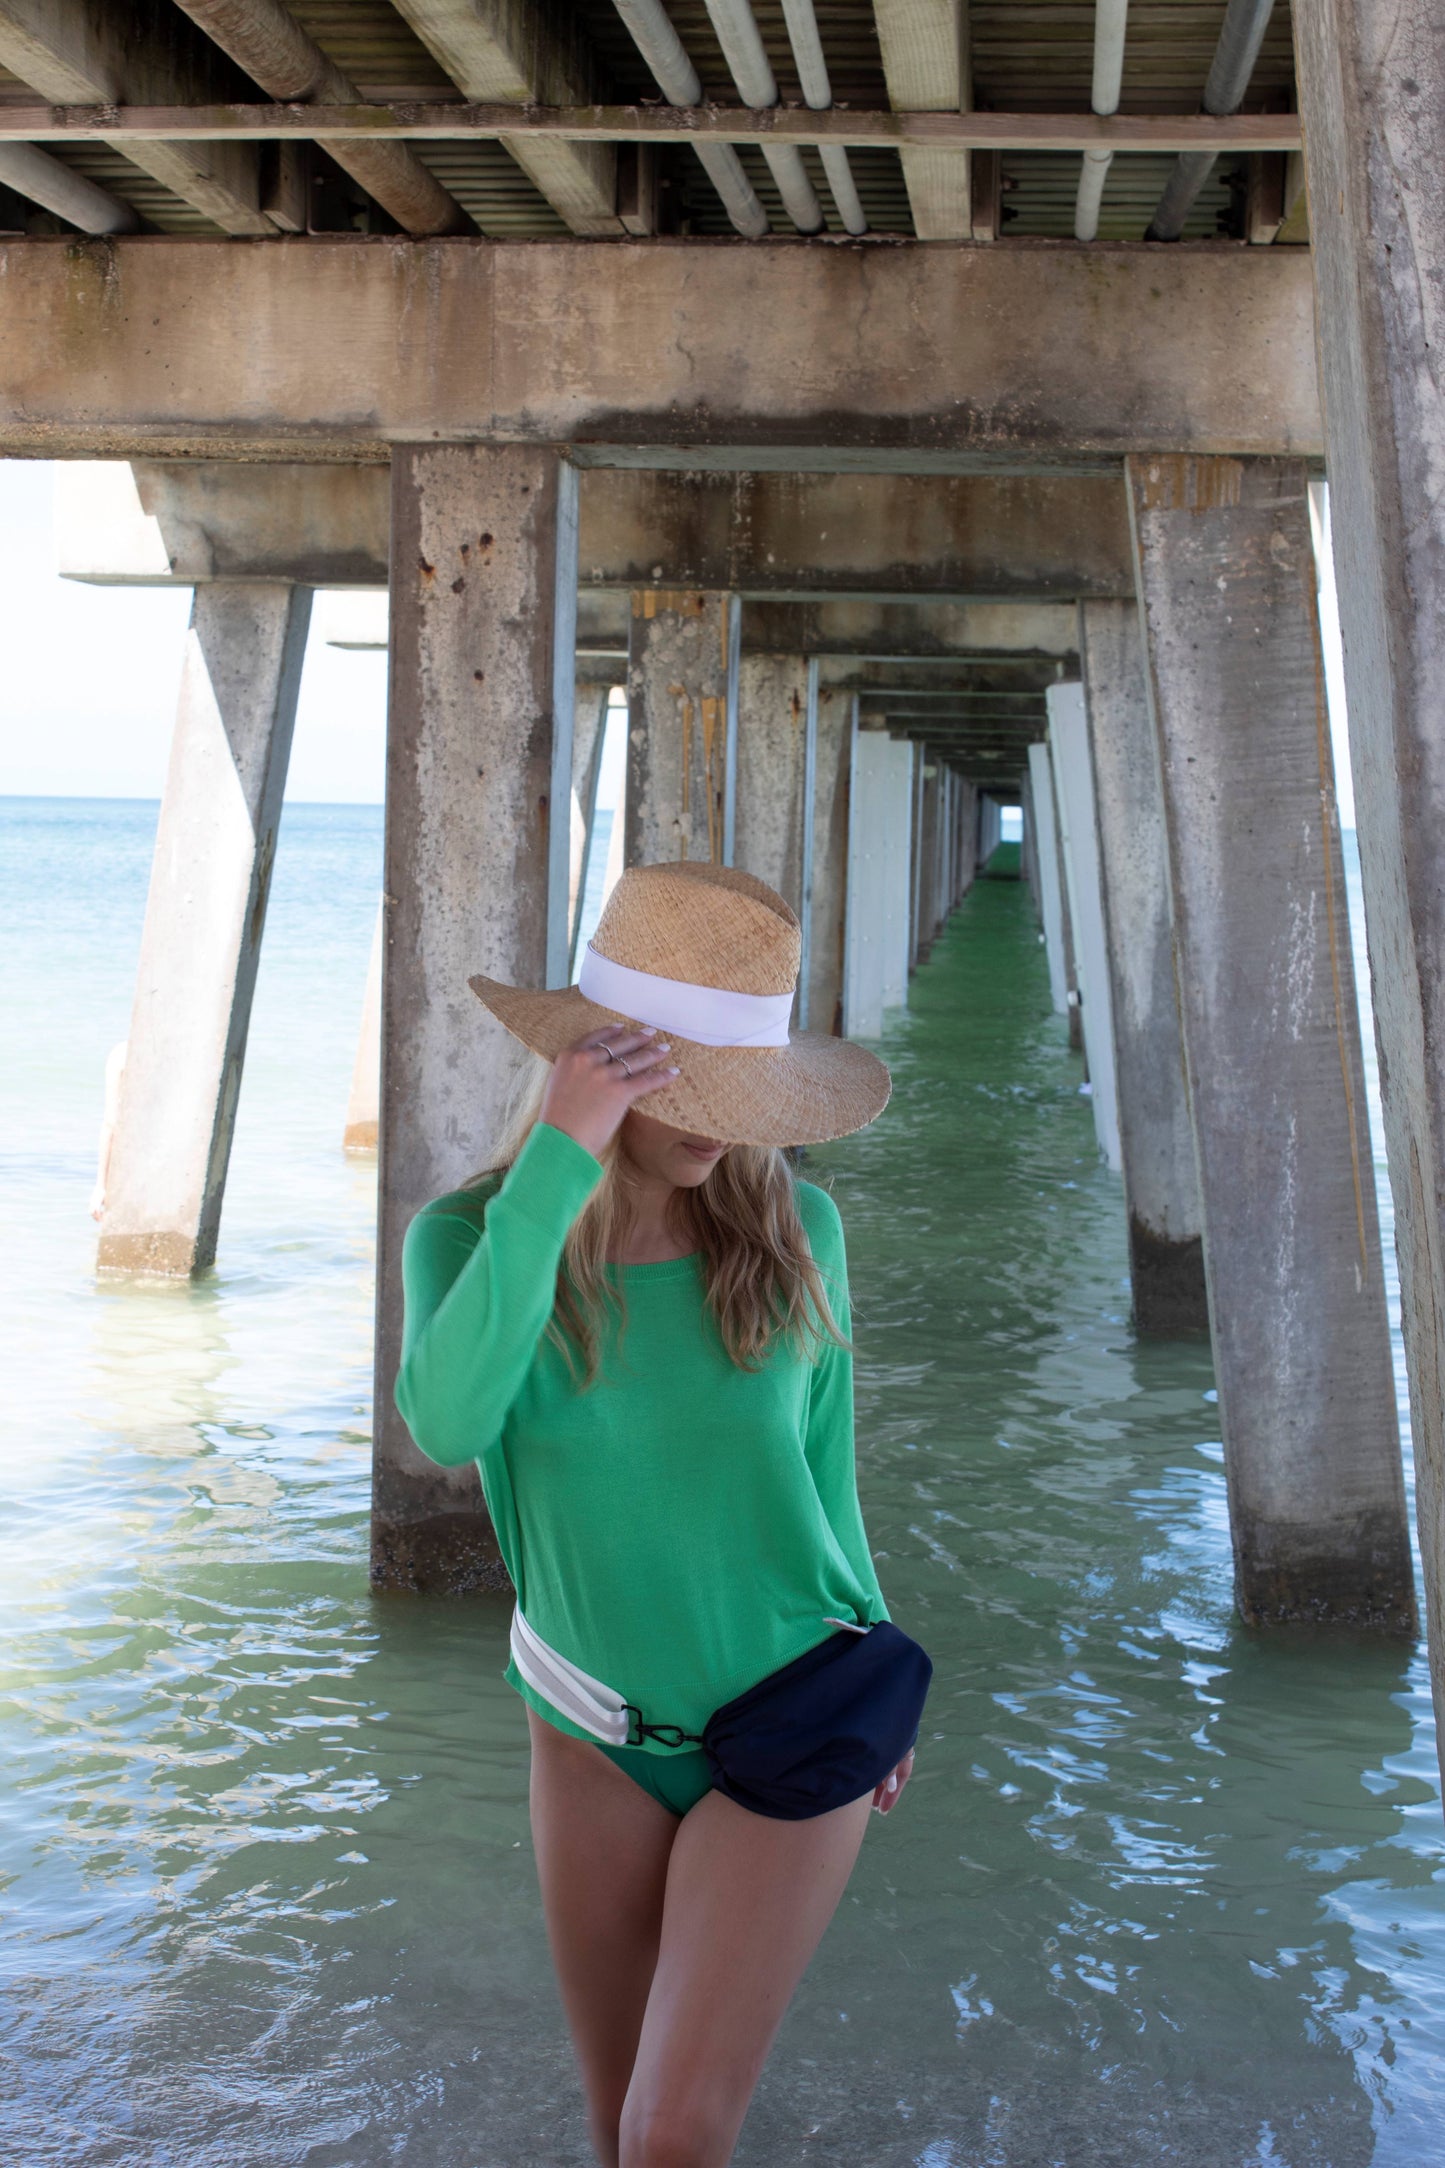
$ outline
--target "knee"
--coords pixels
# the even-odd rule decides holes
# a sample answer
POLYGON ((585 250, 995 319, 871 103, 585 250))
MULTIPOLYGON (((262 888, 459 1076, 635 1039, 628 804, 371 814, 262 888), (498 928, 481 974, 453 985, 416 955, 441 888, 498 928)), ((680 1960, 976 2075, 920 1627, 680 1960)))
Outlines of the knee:
POLYGON ((658 2102, 645 2106, 629 2102, 622 2114, 620 2130, 620 2168, 725 2168, 731 2155, 732 2127, 702 2106, 658 2102))

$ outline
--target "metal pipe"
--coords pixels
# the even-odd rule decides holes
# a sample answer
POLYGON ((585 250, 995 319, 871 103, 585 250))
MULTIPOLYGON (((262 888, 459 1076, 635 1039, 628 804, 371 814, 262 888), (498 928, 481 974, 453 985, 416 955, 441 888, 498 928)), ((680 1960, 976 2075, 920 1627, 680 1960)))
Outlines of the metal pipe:
MULTIPOLYGON (((331 61, 280 0, 177 0, 185 13, 273 98, 288 103, 363 104, 351 79, 331 61)), ((317 137, 332 158, 412 235, 427 235, 470 231, 473 222, 406 142, 368 142, 317 137)))
POLYGON ((0 144, 0 182, 81 230, 94 235, 131 232, 140 224, 134 209, 48 153, 29 143, 0 144))
MULTIPOLYGON (((742 102, 753 109, 766 109, 778 104, 777 84, 752 12, 751 0, 706 0, 707 10, 742 102)), ((813 233, 823 229, 823 213, 797 146, 766 146, 763 153, 790 219, 801 232, 813 233)))
MULTIPOLYGON (((701 82, 660 0, 613 0, 618 12, 665 98, 676 107, 693 107, 702 103, 701 82)), ((697 143, 693 147, 736 230, 748 238, 761 238, 769 232, 768 217, 746 176, 734 146, 720 143, 697 143)))
MULTIPOLYGON (((828 110, 832 105, 831 86, 816 19, 814 0, 783 0, 785 19, 805 101, 811 110, 828 110)), ((867 233, 867 223, 844 147, 831 145, 820 148, 821 162, 842 224, 847 232, 857 235, 867 233)))
MULTIPOLYGON (((1096 0, 1091 100, 1094 113, 1109 116, 1117 111, 1121 88, 1127 18, 1128 0, 1096 0)), ((1102 195, 1114 153, 1108 150, 1093 150, 1084 153, 1077 192, 1074 230, 1076 240, 1090 241, 1096 238, 1102 195)))
MULTIPOLYGON (((1204 111, 1218 118, 1237 111, 1246 94, 1273 9, 1274 0, 1230 0, 1206 82, 1203 101, 1204 111)), ((1179 238, 1192 205, 1216 162, 1215 153, 1181 153, 1146 231, 1145 240, 1170 242, 1179 238)))

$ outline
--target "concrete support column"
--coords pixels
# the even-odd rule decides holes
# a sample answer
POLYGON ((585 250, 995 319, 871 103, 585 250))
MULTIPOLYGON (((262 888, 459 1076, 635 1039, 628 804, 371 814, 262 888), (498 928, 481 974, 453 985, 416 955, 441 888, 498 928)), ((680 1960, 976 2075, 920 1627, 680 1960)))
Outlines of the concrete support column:
POLYGON ((373 1151, 378 1147, 380 1112, 380 1041, 385 908, 384 901, 378 905, 370 951, 361 1022, 343 1133, 343 1149, 349 1151, 373 1151))
POLYGON ((1157 729, 1169 854, 1181 1021, 1200 1174, 1205 1259, 1240 1608, 1247 1621, 1328 1620, 1408 1632, 1415 1618, 1394 1390, 1311 557, 1306 470, 1301 461, 1150 457, 1127 467, 1151 699, 1157 729))
POLYGON ((201 586, 195 593, 158 829, 98 1252, 100 1268, 184 1276, 206 1269, 214 1258, 309 621, 311 591, 277 582, 201 586))
POLYGON ((923 819, 925 748, 920 741, 909 739, 911 792, 910 807, 909 886, 909 973, 923 961, 923 819))
POLYGON ((570 800, 568 921, 570 966, 575 971, 580 920, 594 831, 598 786, 611 682, 592 681, 575 687, 572 768, 570 800))
POLYGON ((922 761, 922 782, 919 815, 919 904, 917 958, 920 963, 926 961, 939 929, 938 869, 942 810, 942 766, 929 747, 920 743, 919 751, 922 761))
POLYGON ((1080 605, 1080 634, 1100 858, 1121 1154, 1128 1219, 1134 1324, 1145 1335, 1208 1326, 1198 1177, 1178 1013, 1162 788, 1146 681, 1138 608, 1134 602, 1096 601, 1080 605))
POLYGON ((1050 753, 1047 740, 1030 745, 1028 753, 1031 792, 1038 823, 1039 904, 1045 939, 1052 1004, 1056 1012, 1069 1019, 1071 1044, 1080 1045, 1076 1035, 1079 1013, 1075 992, 1072 942, 1050 753))
POLYGON ((725 863, 729 788, 730 645, 735 607, 731 597, 719 591, 645 590, 632 594, 628 662, 629 729, 624 850, 627 866, 685 859, 725 863))
POLYGON ((576 469, 546 447, 397 446, 392 460, 391 661, 386 847, 387 927, 383 985, 382 1092, 372 1574, 379 1587, 464 1589, 505 1583, 474 1469, 442 1470, 417 1453, 392 1402, 401 1326, 400 1255, 405 1226, 421 1204, 488 1165, 519 1056, 515 1045, 466 986, 474 971, 534 985, 565 983, 577 545, 576 469))
POLYGON ((806 925, 806 964, 795 1016, 795 1028, 832 1033, 837 1030, 842 979, 847 842, 847 787, 854 694, 821 686, 806 656, 744 655, 740 663, 736 757, 734 864, 776 887, 806 925))
POLYGON ((1022 823, 1021 868, 1037 913, 1041 915, 1040 880, 1037 828, 1037 816, 1030 768, 1024 772, 1020 788, 1022 823))
POLYGON ((1104 918, 1093 779, 1081 682, 1070 679, 1047 688, 1049 740, 1062 861, 1073 935, 1076 984, 1096 1137, 1108 1167, 1117 1172, 1121 1167, 1109 961, 1104 918))
POLYGON ((960 805, 957 832, 958 878, 958 895, 960 900, 969 892, 976 876, 975 843, 978 814, 978 796, 976 787, 971 780, 959 778, 960 805))
POLYGON ((847 894, 842 1005, 844 1033, 857 1038, 878 1038, 886 1009, 906 1001, 913 884, 910 841, 915 799, 913 746, 891 739, 885 730, 857 730, 853 735, 847 842, 847 894))
POLYGON ((1445 506, 1438 482, 1445 450, 1445 387, 1441 376, 1445 195, 1438 149, 1445 104, 1445 57, 1434 10, 1385 7, 1380 0, 1316 0, 1295 25, 1299 95, 1309 143, 1312 246, 1334 552, 1343 632, 1352 766, 1387 1149, 1393 1195, 1419 1527, 1439 1750, 1445 1767, 1445 1068, 1439 1054, 1445 1042, 1445 748, 1439 724, 1445 641, 1438 598, 1445 592, 1445 506))

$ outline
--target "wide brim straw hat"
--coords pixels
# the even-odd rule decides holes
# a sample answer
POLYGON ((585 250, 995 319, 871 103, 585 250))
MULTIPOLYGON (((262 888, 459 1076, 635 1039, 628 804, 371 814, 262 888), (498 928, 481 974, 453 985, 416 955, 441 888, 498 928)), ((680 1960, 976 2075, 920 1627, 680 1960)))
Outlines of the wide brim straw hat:
POLYGON ((623 1023, 662 1028, 680 1075, 638 1103, 650 1119, 728 1143, 778 1146, 821 1142, 862 1129, 882 1111, 891 1091, 888 1069, 868 1050, 840 1038, 788 1030, 802 949, 799 922, 782 896, 752 874, 707 863, 682 862, 633 867, 619 877, 584 955, 577 985, 550 991, 523 989, 478 974, 467 982, 486 1006, 527 1048, 549 1060, 593 1029, 623 1023))

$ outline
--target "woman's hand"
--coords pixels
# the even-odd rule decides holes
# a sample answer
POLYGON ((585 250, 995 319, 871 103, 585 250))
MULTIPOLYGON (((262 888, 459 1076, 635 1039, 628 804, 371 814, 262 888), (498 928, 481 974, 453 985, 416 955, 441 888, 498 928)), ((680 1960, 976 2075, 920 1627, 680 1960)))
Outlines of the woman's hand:
POLYGON ((886 1815, 896 1806, 913 1768, 915 1755, 911 1748, 891 1774, 879 1783, 873 1796, 873 1806, 881 1814, 886 1815))
POLYGON ((679 1073, 677 1066, 662 1066, 670 1046, 653 1032, 620 1023, 591 1032, 555 1057, 538 1119, 564 1132, 596 1158, 611 1140, 632 1104, 665 1086, 679 1073))

